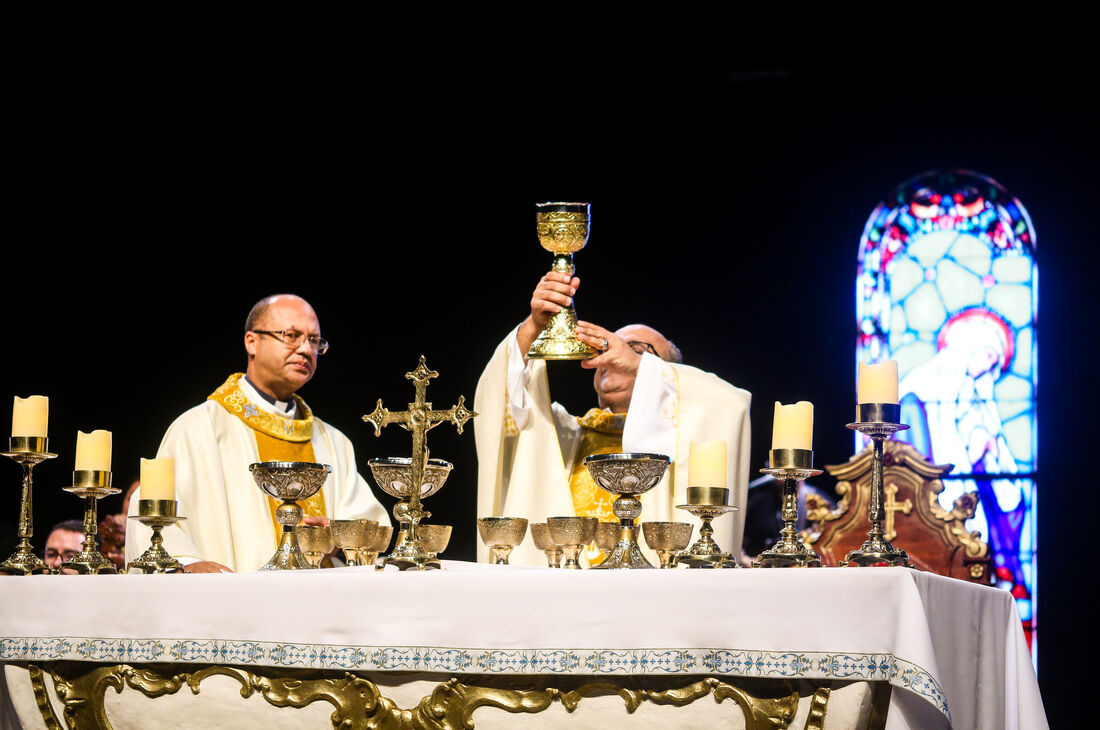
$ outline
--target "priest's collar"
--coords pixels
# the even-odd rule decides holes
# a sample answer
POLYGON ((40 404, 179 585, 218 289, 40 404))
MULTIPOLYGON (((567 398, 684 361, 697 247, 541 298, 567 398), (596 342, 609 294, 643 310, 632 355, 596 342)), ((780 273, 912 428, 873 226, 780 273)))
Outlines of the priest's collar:
POLYGON ((257 385, 246 374, 239 380, 239 385, 249 398, 255 402, 265 403, 271 406, 270 410, 280 415, 292 418, 296 415, 297 407, 293 395, 289 402, 279 400, 273 395, 266 392, 257 385))

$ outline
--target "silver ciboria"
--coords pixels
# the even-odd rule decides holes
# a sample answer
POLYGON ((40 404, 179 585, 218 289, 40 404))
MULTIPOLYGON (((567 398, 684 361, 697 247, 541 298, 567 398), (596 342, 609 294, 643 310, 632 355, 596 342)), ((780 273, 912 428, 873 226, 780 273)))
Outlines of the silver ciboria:
POLYGON ((611 508, 620 521, 619 540, 611 554, 593 569, 643 569, 655 567, 642 554, 638 544, 635 520, 641 513, 641 503, 636 495, 644 494, 658 484, 671 461, 670 457, 660 454, 638 453, 613 453, 586 456, 583 461, 597 485, 607 491, 619 495, 611 508))
POLYGON ((276 510, 276 519, 284 528, 277 551, 260 570, 292 570, 313 568, 301 552, 294 530, 295 526, 301 522, 304 512, 297 502, 309 498, 318 492, 325 482, 332 469, 328 464, 272 461, 251 464, 249 469, 258 487, 268 495, 283 502, 276 510))

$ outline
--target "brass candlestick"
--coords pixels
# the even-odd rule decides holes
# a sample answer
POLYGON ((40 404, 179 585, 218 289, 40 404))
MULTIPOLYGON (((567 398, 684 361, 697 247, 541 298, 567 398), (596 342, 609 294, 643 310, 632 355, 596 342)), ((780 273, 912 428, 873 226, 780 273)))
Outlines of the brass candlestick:
POLYGON ((48 446, 47 437, 14 436, 9 438, 9 451, 2 454, 21 465, 23 471, 21 504, 18 528, 19 543, 14 553, 0 565, 0 573, 24 575, 53 572, 45 562, 34 553, 30 542, 33 532, 32 494, 33 490, 33 467, 39 463, 58 456, 47 451, 48 446))
POLYGON ((82 550, 60 566, 61 570, 68 569, 84 574, 118 573, 117 567, 100 553, 96 547, 96 535, 98 528, 97 505, 98 500, 104 497, 120 493, 120 489, 111 487, 112 475, 111 471, 95 470, 78 470, 73 472, 73 486, 63 490, 85 499, 84 532, 84 540, 82 550))
MULTIPOLYGON (((546 203, 537 205, 537 230, 541 246, 554 254, 552 270, 572 277, 575 271, 572 256, 585 246, 588 238, 590 205, 586 203, 546 203)), ((571 303, 551 317, 546 326, 531 345, 527 358, 558 360, 576 360, 590 358, 596 355, 596 351, 576 339, 576 311, 571 303)))
POLYGON ((753 562, 753 567, 820 567, 822 563, 817 553, 805 545, 797 528, 798 509, 797 482, 823 473, 813 467, 813 450, 784 448, 770 450, 770 467, 761 469, 762 472, 783 480, 783 499, 781 515, 785 525, 780 532, 780 539, 769 549, 760 554, 758 560, 753 562))
POLYGON ((712 520, 725 514, 740 509, 728 504, 729 489, 713 487, 687 487, 688 504, 678 506, 702 521, 699 537, 692 547, 680 554, 679 561, 692 568, 716 569, 721 568, 741 568, 734 556, 722 550, 713 538, 712 520))
POLYGON ((162 532, 164 528, 187 518, 177 515, 177 500, 151 499, 139 499, 139 514, 129 517, 152 529, 151 545, 140 557, 126 566, 127 573, 135 569, 143 573, 184 573, 183 566, 164 549, 162 532))
POLYGON ((857 405, 857 421, 846 426, 850 429, 858 431, 869 437, 873 444, 872 469, 872 480, 869 511, 869 518, 872 526, 867 540, 858 548, 849 552, 840 564, 844 566, 909 566, 909 558, 905 551, 895 547, 886 539, 882 524, 884 518, 883 441, 897 432, 909 429, 908 425, 899 422, 900 408, 898 404, 882 403, 865 403, 857 405))
POLYGON ((305 462, 287 462, 273 461, 250 464, 249 469, 258 487, 269 496, 284 501, 276 510, 276 519, 282 525, 283 531, 277 550, 270 560, 259 570, 294 570, 312 568, 301 552, 293 527, 303 520, 303 511, 296 501, 308 499, 321 489, 331 470, 330 465, 305 462))
POLYGON ((408 490, 408 504, 400 503, 393 509, 398 522, 409 522, 409 528, 405 542, 386 558, 386 565, 394 564, 401 570, 439 567, 438 559, 430 558, 417 533, 417 524, 431 514, 422 510, 421 499, 421 485, 425 485, 429 461, 426 433, 445 421, 454 424, 458 433, 462 433, 464 424, 478 414, 464 407, 464 396, 460 396, 456 405, 446 410, 435 410, 426 399, 426 389, 430 380, 440 375, 426 366, 425 356, 421 355, 416 369, 404 375, 414 382, 415 398, 406 411, 392 412, 383 407, 381 398, 377 403, 375 411, 361 418, 374 426, 376 436, 380 436, 382 428, 390 424, 398 424, 412 433, 412 451, 405 485, 418 485, 408 490))
POLYGON ((587 456, 583 460, 595 483, 606 491, 619 495, 613 504, 613 512, 620 521, 619 540, 610 555, 593 569, 650 569, 655 568, 642 553, 638 545, 635 520, 641 513, 641 503, 636 495, 643 494, 656 486, 666 471, 671 459, 667 455, 640 453, 611 453, 587 456))

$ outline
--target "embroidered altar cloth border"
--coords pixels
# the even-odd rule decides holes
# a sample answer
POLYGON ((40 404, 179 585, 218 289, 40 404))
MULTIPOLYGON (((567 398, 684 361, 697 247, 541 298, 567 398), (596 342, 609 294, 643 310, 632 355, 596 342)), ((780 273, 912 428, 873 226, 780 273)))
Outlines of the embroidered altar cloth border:
POLYGON ((403 573, 362 568, 234 574, 79 576, 35 576, 3 579, 0 595, 0 662, 63 660, 138 663, 168 662, 349 670, 511 674, 631 675, 716 674, 745 677, 886 681, 932 705, 954 727, 1037 727, 1045 725, 1038 687, 1011 596, 1005 592, 931 574, 900 568, 694 571, 570 571, 444 562, 445 570, 403 573))

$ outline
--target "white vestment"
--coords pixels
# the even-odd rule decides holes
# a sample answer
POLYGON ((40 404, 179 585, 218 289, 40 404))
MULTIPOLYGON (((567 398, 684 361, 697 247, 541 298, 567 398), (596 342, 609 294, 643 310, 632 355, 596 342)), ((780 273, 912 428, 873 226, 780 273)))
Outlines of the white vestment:
MULTIPOLYGON (((276 552, 277 540, 268 496, 257 487, 248 466, 261 460, 253 429, 219 403, 209 399, 179 416, 167 430, 156 456, 174 458, 177 513, 187 519, 163 530, 165 550, 183 562, 216 561, 238 572, 257 570, 276 552)), ((330 520, 368 518, 388 526, 388 515, 357 470, 353 446, 341 432, 313 416, 312 446, 315 461, 333 467, 322 489, 325 511, 330 520)), ((150 544, 151 530, 131 519, 126 530, 126 562, 136 559, 150 544)), ((287 415, 269 404, 241 377, 239 387, 252 405, 283 418, 287 415)), ((130 515, 137 514, 138 495, 130 502, 130 515)))
MULTIPOLYGON (((570 516, 575 513, 568 480, 575 462, 587 455, 578 453, 582 430, 578 422, 559 403, 551 403, 545 363, 535 358, 524 363, 513 331, 500 343, 479 381, 475 397, 475 436, 478 458, 478 516, 513 516, 543 523, 549 516, 570 516)), ((673 462, 660 484, 641 496, 642 514, 637 521, 675 521, 696 523, 693 539, 698 535, 698 520, 675 506, 686 502, 690 442, 724 439, 727 443, 727 476, 732 504, 745 509, 750 451, 749 393, 694 367, 666 362, 648 353, 642 356, 623 433, 623 451, 666 454, 673 462)), ((738 556, 743 530, 743 511, 714 520, 715 539, 723 549, 738 556)), ((547 565, 530 536, 508 558, 512 564, 547 565)), ((488 560, 487 547, 479 544, 479 560, 488 560)))

